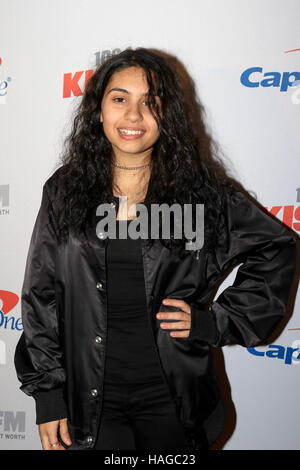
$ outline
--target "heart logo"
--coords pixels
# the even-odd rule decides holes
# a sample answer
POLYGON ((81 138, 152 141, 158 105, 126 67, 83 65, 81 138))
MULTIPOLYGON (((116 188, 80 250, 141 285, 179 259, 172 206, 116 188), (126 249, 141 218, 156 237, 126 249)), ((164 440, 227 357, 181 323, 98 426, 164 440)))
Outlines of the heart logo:
POLYGON ((1 290, 0 291, 0 310, 2 311, 4 315, 8 313, 9 311, 15 307, 19 300, 19 296, 14 293, 9 291, 1 290))

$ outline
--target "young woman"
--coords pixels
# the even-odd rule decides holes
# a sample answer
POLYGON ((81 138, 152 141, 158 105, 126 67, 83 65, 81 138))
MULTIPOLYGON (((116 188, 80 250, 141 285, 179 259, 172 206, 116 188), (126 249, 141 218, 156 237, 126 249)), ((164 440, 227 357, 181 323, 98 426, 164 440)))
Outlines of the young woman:
POLYGON ((30 243, 22 292, 22 315, 24 330, 16 349, 15 364, 22 391, 35 398, 38 426, 43 449, 91 449, 188 450, 208 449, 224 429, 225 419, 224 407, 213 362, 211 348, 231 344, 254 346, 264 342, 284 315, 295 271, 295 241, 285 226, 262 210, 219 171, 220 166, 201 114, 196 133, 192 116, 179 75, 164 54, 144 48, 125 50, 98 67, 88 84, 78 109, 61 165, 44 184, 42 200, 30 243), (150 238, 151 229, 156 223, 149 217, 148 237, 120 237, 120 232, 138 220, 136 203, 143 203, 150 215, 153 204, 178 204, 183 209, 185 204, 205 204, 204 245, 195 251, 185 248, 189 238, 175 236, 175 223, 172 219, 170 238, 163 236, 163 219, 159 221, 159 239, 150 238), (98 207, 106 203, 116 214, 117 235, 108 237, 98 224, 104 218, 98 207), (241 263, 235 281, 207 308, 208 301, 221 278, 233 267, 241 263), (121 196, 127 196, 127 206, 121 196))

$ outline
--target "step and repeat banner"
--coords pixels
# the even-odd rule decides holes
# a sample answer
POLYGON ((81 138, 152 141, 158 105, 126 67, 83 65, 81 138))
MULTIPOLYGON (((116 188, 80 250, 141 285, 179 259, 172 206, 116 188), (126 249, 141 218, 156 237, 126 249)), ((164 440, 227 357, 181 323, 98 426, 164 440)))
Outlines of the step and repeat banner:
MULTIPOLYGON (((69 130, 74 110, 88 80, 99 63, 128 47, 153 47, 171 54, 178 58, 194 81, 199 99, 205 106, 207 125, 223 151, 225 164, 231 168, 231 174, 255 198, 298 236, 300 231, 300 41, 299 27, 300 5, 299 0, 251 0, 206 0, 153 0, 145 5, 135 0, 128 3, 116 0, 110 4, 96 0, 0 0, 0 127, 1 131, 0 206, 1 239, 0 252, 0 449, 41 449, 35 415, 35 401, 20 391, 14 367, 14 351, 22 330, 20 297, 29 242, 41 199, 42 185, 57 167, 63 141, 69 130)), ((249 349, 238 346, 225 347, 216 351, 216 362, 228 406, 228 420, 225 432, 213 448, 226 450, 253 449, 300 449, 299 429, 300 411, 298 400, 300 381, 300 304, 296 278, 289 303, 285 325, 268 345, 249 349)), ((234 281, 237 266, 218 288, 215 298, 234 281)))

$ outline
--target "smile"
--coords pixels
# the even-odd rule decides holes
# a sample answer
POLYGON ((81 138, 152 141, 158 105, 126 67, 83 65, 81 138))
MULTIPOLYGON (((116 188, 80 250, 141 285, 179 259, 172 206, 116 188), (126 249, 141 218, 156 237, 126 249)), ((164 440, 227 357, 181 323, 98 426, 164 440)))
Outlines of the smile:
POLYGON ((118 129, 119 132, 125 135, 141 135, 145 133, 145 131, 141 130, 136 130, 122 129, 118 129))
POLYGON ((128 140, 132 140, 140 138, 144 135, 146 131, 142 130, 137 130, 117 128, 119 135, 122 139, 128 140))

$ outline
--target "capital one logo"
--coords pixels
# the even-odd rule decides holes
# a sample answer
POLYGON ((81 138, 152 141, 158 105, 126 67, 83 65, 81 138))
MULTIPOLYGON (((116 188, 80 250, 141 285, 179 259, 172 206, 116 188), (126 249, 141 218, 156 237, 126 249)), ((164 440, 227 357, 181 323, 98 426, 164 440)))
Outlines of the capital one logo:
POLYGON ((241 75, 240 80, 242 84, 246 87, 250 88, 267 87, 278 87, 280 92, 286 92, 289 87, 295 86, 299 84, 300 76, 300 72, 296 71, 290 72, 285 72, 281 73, 277 71, 268 72, 264 72, 263 67, 250 67, 244 71, 241 75))
POLYGON ((17 304, 20 298, 15 293, 8 291, 0 290, 0 328, 20 331, 23 330, 22 321, 21 317, 16 318, 16 317, 12 315, 7 315, 17 304))
POLYGON ((275 358, 281 360, 283 364, 288 365, 292 364, 296 365, 300 364, 300 340, 295 340, 290 347, 286 347, 282 345, 278 345, 272 344, 268 346, 266 350, 262 350, 261 347, 257 348, 251 347, 247 349, 249 353, 257 357, 263 358, 262 357, 274 359, 275 358))
MULTIPOLYGON (((7 91, 9 83, 12 80, 11 77, 7 77, 4 79, 3 80, 0 76, 0 104, 5 104, 6 102, 7 91)), ((0 56, 0 67, 2 64, 2 60, 0 56)))
MULTIPOLYGON (((293 104, 300 104, 300 71, 296 70, 279 72, 280 71, 266 71, 260 66, 252 66, 243 71, 240 77, 240 81, 242 85, 248 88, 278 88, 280 92, 287 92, 291 86, 292 87, 296 88, 292 96, 292 100, 293 104)), ((289 50, 284 53, 296 53, 300 54, 300 48, 289 50)))

